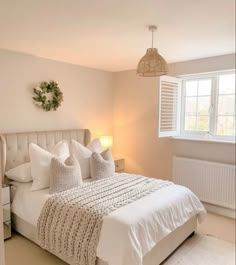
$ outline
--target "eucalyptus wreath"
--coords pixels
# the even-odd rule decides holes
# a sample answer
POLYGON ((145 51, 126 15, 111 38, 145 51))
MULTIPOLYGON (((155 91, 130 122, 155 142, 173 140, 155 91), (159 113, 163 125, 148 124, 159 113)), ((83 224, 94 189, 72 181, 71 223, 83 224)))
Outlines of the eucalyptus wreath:
POLYGON ((59 106, 60 106, 63 100, 63 94, 60 89, 57 82, 53 81, 49 81, 51 82, 43 82, 38 86, 40 87, 33 88, 34 95, 33 99, 36 104, 40 106, 46 111, 56 111, 59 106), (51 99, 48 99, 47 94, 51 94, 51 99))

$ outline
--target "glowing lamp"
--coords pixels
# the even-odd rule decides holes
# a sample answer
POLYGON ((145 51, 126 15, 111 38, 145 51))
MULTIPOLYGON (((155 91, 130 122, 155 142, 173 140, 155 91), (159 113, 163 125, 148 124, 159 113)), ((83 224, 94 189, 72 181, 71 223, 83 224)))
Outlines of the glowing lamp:
POLYGON ((113 143, 113 137, 111 136, 101 136, 100 139, 102 146, 104 149, 109 148, 111 148, 113 143))

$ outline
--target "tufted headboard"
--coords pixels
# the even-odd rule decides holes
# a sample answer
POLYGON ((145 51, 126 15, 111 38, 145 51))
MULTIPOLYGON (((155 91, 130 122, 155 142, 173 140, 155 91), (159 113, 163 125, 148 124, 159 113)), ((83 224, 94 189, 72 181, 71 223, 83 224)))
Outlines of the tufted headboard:
POLYGON ((32 143, 38 144, 38 145, 47 150, 51 149, 57 143, 62 140, 67 140, 69 143, 73 139, 79 142, 84 145, 87 145, 90 141, 90 131, 87 129, 78 129, 74 130, 49 131, 39 132, 14 133, 0 135, 0 176, 3 183, 6 171, 19 165, 26 162, 29 162, 29 144, 32 143))

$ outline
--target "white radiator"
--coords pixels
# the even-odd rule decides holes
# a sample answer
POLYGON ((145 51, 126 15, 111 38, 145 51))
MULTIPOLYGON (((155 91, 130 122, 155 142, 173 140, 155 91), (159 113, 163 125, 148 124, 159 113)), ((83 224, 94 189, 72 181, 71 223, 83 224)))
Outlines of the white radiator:
POLYGON ((200 199, 201 201, 212 204, 232 209, 235 209, 235 191, 236 187, 235 178, 235 171, 236 169, 234 165, 218 163, 206 161, 191 159, 180 157, 174 157, 173 166, 173 174, 174 182, 181 185, 185 186, 192 190, 200 199))

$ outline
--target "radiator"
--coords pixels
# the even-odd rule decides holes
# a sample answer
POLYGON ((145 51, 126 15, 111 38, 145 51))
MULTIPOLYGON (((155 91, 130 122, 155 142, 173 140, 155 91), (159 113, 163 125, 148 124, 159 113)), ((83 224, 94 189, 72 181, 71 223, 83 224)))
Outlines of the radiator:
POLYGON ((204 202, 232 209, 235 209, 235 191, 236 187, 235 178, 235 165, 226 164, 218 163, 207 161, 191 159, 180 157, 174 157, 173 166, 173 179, 175 183, 185 186, 192 190, 199 198, 203 202, 204 202))

